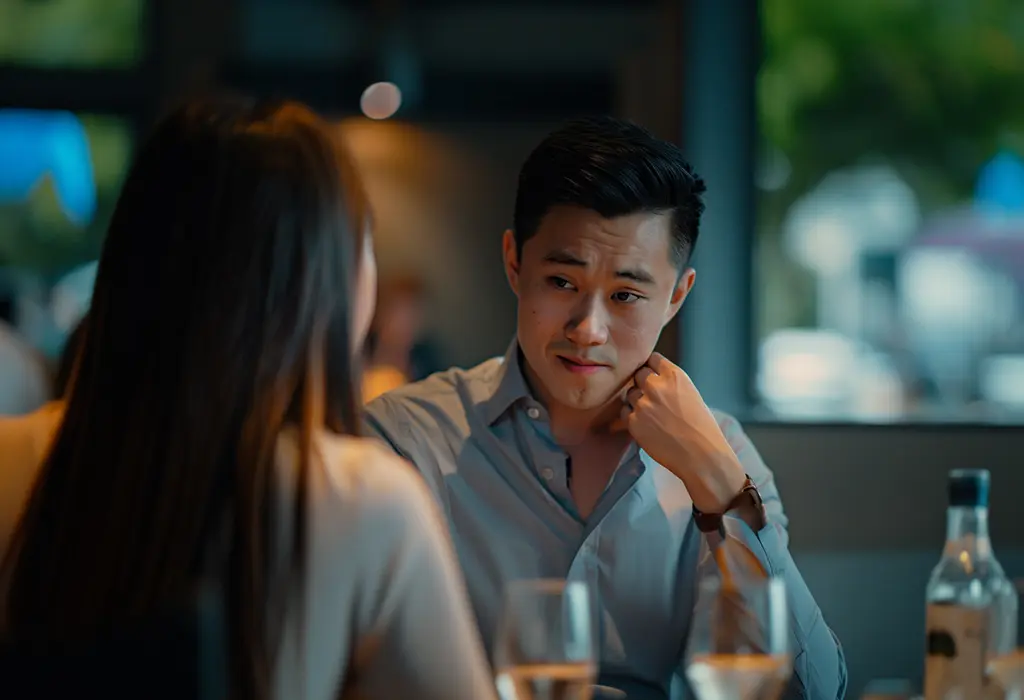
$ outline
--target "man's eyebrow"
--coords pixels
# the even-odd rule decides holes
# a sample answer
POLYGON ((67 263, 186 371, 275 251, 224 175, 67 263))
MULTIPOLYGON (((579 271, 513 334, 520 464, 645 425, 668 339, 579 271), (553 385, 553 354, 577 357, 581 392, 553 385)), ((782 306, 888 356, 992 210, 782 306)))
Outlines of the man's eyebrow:
POLYGON ((566 251, 560 250, 548 252, 544 257, 544 261, 550 263, 567 265, 571 266, 586 267, 587 263, 585 261, 566 251))
MULTIPOLYGON (((577 267, 586 267, 588 263, 570 252, 563 250, 557 250, 547 253, 542 260, 549 263, 565 265, 577 267)), ((633 268, 629 269, 616 270, 615 276, 619 278, 626 279, 642 284, 655 284, 655 280, 652 274, 648 271, 642 268, 633 268)))
POLYGON ((655 284, 655 280, 652 274, 643 268, 635 268, 633 269, 616 270, 616 277, 628 279, 641 284, 647 284, 651 285, 655 284))

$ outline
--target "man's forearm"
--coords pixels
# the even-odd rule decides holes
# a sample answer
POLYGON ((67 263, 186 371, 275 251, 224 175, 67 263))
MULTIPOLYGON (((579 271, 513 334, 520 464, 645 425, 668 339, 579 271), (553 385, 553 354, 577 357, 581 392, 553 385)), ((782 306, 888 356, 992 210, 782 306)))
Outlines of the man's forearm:
POLYGON ((737 518, 727 516, 723 520, 725 540, 716 535, 709 536, 709 544, 714 552, 716 565, 739 586, 741 599, 743 582, 763 579, 766 575, 784 579, 790 620, 790 652, 793 659, 793 677, 784 696, 788 699, 830 700, 844 698, 847 679, 845 659, 840 644, 825 622, 818 606, 802 578, 776 525, 770 522, 759 534, 737 518))

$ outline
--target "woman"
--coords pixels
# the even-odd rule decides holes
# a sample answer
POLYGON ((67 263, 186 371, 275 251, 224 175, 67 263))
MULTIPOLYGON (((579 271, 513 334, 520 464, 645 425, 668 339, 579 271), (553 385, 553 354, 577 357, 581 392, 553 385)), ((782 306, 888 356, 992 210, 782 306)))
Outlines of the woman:
POLYGON ((59 398, 67 395, 72 375, 84 336, 87 313, 77 323, 68 335, 58 360, 53 382, 54 396, 59 398))
POLYGON ((240 698, 488 698, 494 694, 451 554, 431 501, 410 468, 356 436, 359 417, 356 358, 372 316, 376 270, 369 237, 369 213, 355 173, 328 126, 300 105, 199 102, 171 114, 142 147, 124 185, 103 249, 87 326, 66 402, 0 428, 0 477, 16 485, 34 481, 4 559, 0 580, 6 580, 4 631, 15 639, 66 639, 106 624, 145 616, 187 596, 202 579, 220 581, 227 613, 232 694, 240 698))

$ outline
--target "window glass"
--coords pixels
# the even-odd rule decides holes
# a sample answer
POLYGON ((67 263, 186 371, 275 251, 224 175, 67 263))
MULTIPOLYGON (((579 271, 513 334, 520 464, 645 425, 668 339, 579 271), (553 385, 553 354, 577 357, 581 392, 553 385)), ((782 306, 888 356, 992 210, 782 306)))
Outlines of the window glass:
POLYGON ((757 111, 761 141, 757 178, 756 265, 757 392, 763 405, 780 418, 891 420, 1020 420, 1024 413, 1024 89, 1024 4, 1017 0, 764 0, 765 55, 758 79, 757 111))

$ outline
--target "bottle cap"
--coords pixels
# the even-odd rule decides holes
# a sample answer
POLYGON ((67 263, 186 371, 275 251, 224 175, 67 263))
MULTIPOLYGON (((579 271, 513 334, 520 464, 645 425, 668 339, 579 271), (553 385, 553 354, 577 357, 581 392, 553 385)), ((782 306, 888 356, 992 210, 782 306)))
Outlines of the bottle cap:
POLYGON ((952 470, 949 475, 948 487, 949 507, 987 508, 989 499, 990 475, 989 470, 975 469, 952 470))

